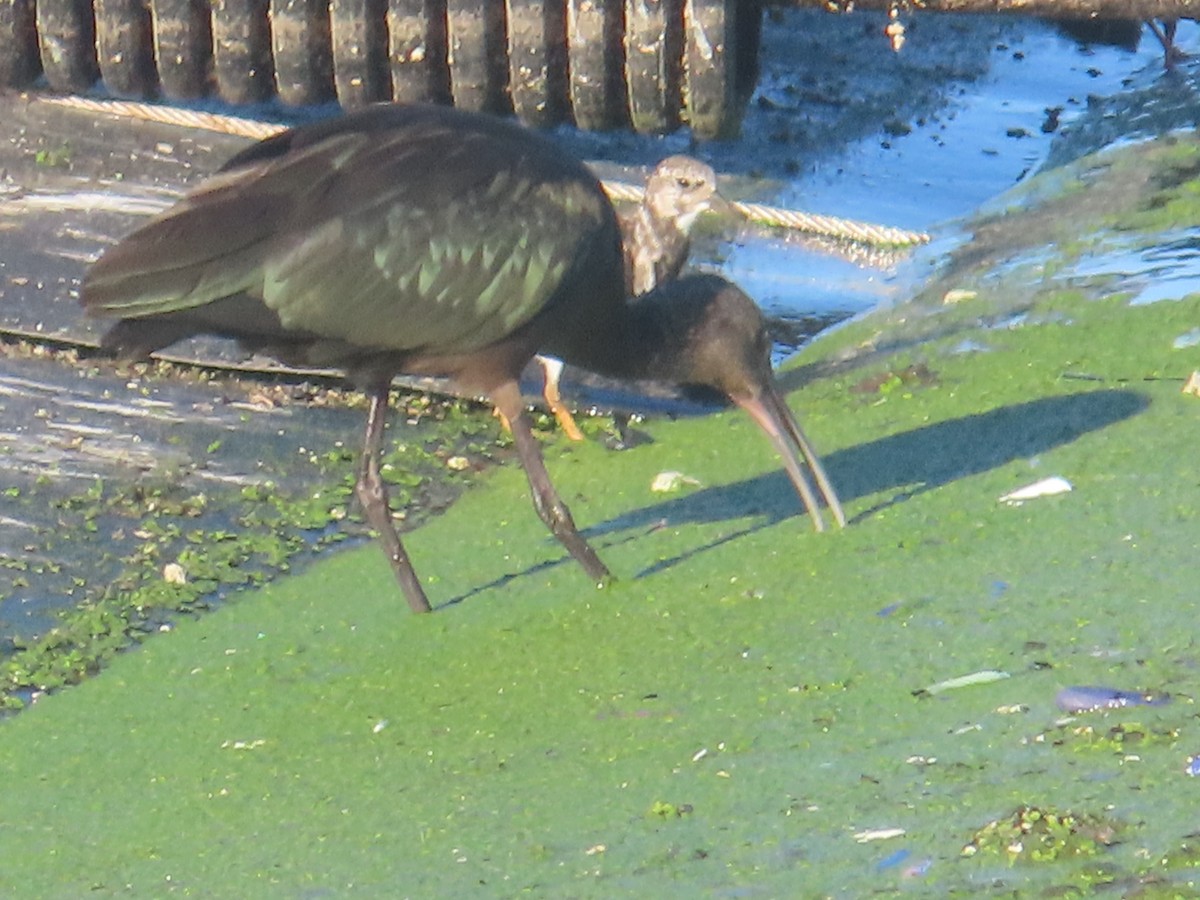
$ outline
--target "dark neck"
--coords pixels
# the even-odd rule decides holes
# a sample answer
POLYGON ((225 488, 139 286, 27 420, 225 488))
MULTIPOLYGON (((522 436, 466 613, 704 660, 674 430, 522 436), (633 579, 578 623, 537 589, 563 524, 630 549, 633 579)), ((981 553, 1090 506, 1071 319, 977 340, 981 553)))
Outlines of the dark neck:
POLYGON ((573 365, 604 376, 620 379, 650 379, 677 381, 681 378, 678 368, 679 334, 671 327, 662 304, 656 303, 653 292, 644 298, 609 307, 605 316, 591 319, 583 329, 571 329, 569 339, 549 342, 543 349, 573 365))

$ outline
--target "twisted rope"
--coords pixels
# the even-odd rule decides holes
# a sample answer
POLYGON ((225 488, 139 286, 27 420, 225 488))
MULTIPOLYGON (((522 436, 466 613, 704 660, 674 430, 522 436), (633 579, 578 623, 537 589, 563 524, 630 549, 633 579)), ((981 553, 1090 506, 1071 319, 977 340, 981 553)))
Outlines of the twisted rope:
MULTIPOLYGON (((929 234, 831 216, 809 213, 750 202, 732 201, 729 205, 749 220, 770 226, 787 228, 815 235, 883 247, 899 247, 927 243, 930 239, 929 234)), ((640 202, 644 192, 640 186, 619 182, 604 181, 603 185, 610 198, 617 201, 640 202)))
POLYGON ((286 129, 285 125, 258 121, 237 117, 124 100, 98 100, 71 95, 38 95, 37 99, 41 102, 70 109, 101 114, 107 114, 246 137, 255 140, 261 140, 273 136, 286 129))
MULTIPOLYGON (((37 96, 39 101, 71 109, 101 114, 109 114, 190 128, 196 128, 261 140, 285 130, 287 126, 231 116, 130 101, 98 100, 70 95, 56 96, 37 96)), ((770 226, 787 228, 807 233, 876 246, 901 247, 927 243, 931 237, 926 233, 754 203, 735 201, 729 205, 750 220, 770 226)), ((640 186, 619 182, 603 181, 603 185, 611 199, 639 203, 644 193, 640 186)))
POLYGON ((862 222, 843 218, 785 209, 754 203, 733 202, 732 206, 751 220, 780 227, 785 227, 814 234, 879 246, 906 246, 928 243, 931 235, 924 232, 914 232, 894 227, 862 222))

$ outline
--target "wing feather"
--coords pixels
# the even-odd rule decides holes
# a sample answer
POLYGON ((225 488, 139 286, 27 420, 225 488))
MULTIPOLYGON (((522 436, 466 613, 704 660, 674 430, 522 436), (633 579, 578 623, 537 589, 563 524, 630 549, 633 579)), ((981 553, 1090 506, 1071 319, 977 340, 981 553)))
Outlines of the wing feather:
POLYGON ((340 135, 289 160, 287 183, 297 187, 289 192, 270 168, 261 165, 216 175, 198 187, 168 211, 125 238, 91 267, 84 285, 84 304, 92 314, 128 316, 149 315, 197 306, 243 290, 251 283, 272 238, 311 192, 320 192, 330 178, 332 167, 365 139, 359 135, 340 135))
POLYGON ((239 293, 257 299, 276 314, 285 331, 315 334, 363 347, 392 351, 464 352, 500 339, 560 298, 573 264, 595 240, 611 240, 616 227, 611 208, 592 175, 547 141, 516 126, 440 108, 379 107, 294 132, 252 148, 162 216, 130 235, 94 265, 83 286, 84 303, 91 314, 136 318, 193 309, 239 293))

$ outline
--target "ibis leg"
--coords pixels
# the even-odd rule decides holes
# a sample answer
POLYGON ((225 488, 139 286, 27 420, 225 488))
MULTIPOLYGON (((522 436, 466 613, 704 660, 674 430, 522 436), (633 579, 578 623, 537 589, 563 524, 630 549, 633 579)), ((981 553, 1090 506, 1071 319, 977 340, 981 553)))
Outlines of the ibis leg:
POLYGON ((492 392, 492 400, 510 425, 517 451, 529 481, 534 507, 539 516, 555 536, 581 565, 592 579, 599 582, 611 577, 611 573, 579 532, 565 503, 561 500, 551 482, 537 441, 532 433, 516 381, 503 384, 492 392))
POLYGON ((380 472, 380 454, 388 407, 388 384, 372 386, 368 391, 369 407, 363 447, 355 490, 369 524, 376 530, 397 580, 412 610, 419 613, 430 611, 431 607, 395 528, 392 518, 387 489, 380 472))

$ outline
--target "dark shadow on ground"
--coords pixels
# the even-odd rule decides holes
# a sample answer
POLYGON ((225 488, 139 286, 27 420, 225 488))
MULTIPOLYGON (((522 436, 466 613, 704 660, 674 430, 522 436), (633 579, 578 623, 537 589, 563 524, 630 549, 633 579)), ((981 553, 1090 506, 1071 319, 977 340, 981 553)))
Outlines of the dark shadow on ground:
MULTIPOLYGON (((1147 407, 1150 400, 1134 391, 1106 390, 1042 399, 938 423, 840 451, 823 458, 830 477, 844 503, 879 492, 898 490, 897 495, 854 517, 859 521, 893 504, 956 479, 983 472, 1016 459, 1029 458, 1138 413, 1147 407)), ((673 524, 763 515, 769 525, 802 513, 802 508, 783 470, 709 489, 625 514, 588 530, 588 536, 644 527, 664 519, 673 524)))
MULTIPOLYGON (((889 490, 894 493, 852 518, 851 525, 893 505, 957 479, 977 474, 1015 460, 1032 457, 1142 412, 1149 404, 1149 398, 1131 390, 1105 390, 1044 398, 922 427, 824 456, 825 467, 843 503, 889 490)), ((760 516, 760 521, 671 558, 659 561, 633 576, 639 578, 660 571, 715 547, 803 513, 803 509, 783 469, 643 507, 588 528, 583 532, 599 550, 632 540, 662 525, 710 522, 760 516)), ((454 605, 515 578, 573 561, 566 554, 519 573, 509 573, 450 600, 444 605, 454 605)))

